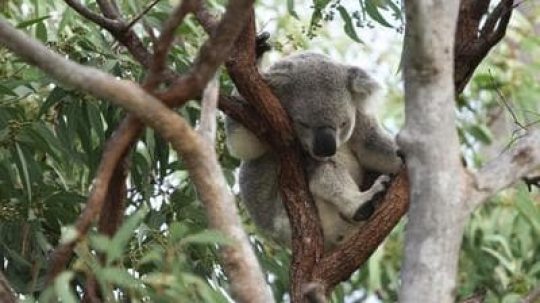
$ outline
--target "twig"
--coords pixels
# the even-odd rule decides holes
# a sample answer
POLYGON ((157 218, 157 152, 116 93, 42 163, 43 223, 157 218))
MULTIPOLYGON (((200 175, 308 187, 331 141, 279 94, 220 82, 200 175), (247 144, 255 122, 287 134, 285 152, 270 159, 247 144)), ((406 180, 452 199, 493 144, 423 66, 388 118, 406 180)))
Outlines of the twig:
POLYGON ((93 12, 77 0, 64 0, 66 4, 83 16, 88 19, 102 27, 108 29, 115 31, 121 31, 125 26, 122 21, 112 19, 105 17, 93 12))
POLYGON ((155 0, 147 6, 127 24, 126 29, 128 29, 132 28, 135 23, 137 22, 155 6, 160 0, 155 0))

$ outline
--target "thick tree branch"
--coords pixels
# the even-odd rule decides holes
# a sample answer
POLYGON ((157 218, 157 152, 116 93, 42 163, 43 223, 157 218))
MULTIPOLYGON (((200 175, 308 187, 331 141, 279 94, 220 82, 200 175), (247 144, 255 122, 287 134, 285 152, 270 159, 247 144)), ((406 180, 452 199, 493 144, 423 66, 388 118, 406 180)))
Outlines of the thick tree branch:
POLYGON ((0 43, 31 64, 35 65, 52 77, 65 84, 90 93, 97 97, 109 100, 131 112, 157 131, 165 140, 170 141, 175 150, 183 157, 191 177, 200 194, 201 201, 205 204, 211 227, 221 231, 235 243, 222 248, 223 262, 230 281, 233 296, 240 302, 273 302, 272 296, 242 226, 235 206, 234 197, 228 188, 213 148, 191 128, 187 122, 133 82, 117 79, 96 69, 82 66, 67 60, 49 50, 41 44, 32 40, 3 20, 0 20, 0 43))
POLYGON ((540 167, 540 129, 531 130, 528 135, 520 139, 516 142, 515 146, 487 164, 476 173, 472 175, 472 189, 470 203, 471 208, 475 208, 488 198, 503 189, 518 181, 532 171, 540 167))
POLYGON ((291 263, 291 297, 293 302, 305 302, 304 289, 312 280, 312 273, 317 263, 322 256, 323 248, 322 234, 316 209, 308 189, 299 146, 295 140, 288 116, 256 68, 255 51, 255 29, 254 16, 252 12, 251 19, 236 42, 235 49, 231 58, 226 64, 229 73, 241 95, 255 108, 259 115, 272 129, 270 137, 266 138, 280 157, 280 169, 279 180, 281 197, 290 220, 292 236, 293 259, 291 263))

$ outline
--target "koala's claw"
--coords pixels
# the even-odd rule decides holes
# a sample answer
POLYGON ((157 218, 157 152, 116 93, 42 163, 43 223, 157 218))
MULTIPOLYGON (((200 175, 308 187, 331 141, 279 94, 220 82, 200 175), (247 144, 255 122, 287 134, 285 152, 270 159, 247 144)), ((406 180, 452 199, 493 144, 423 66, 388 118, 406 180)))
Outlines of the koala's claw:
MULTIPOLYGON (((358 221, 364 221, 369 219, 374 212, 375 208, 373 199, 372 199, 361 206, 356 212, 353 217, 353 220, 358 221)), ((377 193, 374 197, 380 194, 382 193, 377 193)))
POLYGON ((272 49, 272 48, 268 41, 270 37, 270 33, 266 32, 261 32, 263 33, 258 34, 256 38, 255 44, 256 52, 256 58, 258 59, 262 57, 266 52, 272 49))
POLYGON ((391 183, 392 177, 387 175, 383 175, 378 178, 374 184, 371 189, 375 191, 372 197, 366 202, 358 208, 353 217, 354 221, 364 221, 370 218, 374 212, 377 206, 384 196, 388 187, 391 183))

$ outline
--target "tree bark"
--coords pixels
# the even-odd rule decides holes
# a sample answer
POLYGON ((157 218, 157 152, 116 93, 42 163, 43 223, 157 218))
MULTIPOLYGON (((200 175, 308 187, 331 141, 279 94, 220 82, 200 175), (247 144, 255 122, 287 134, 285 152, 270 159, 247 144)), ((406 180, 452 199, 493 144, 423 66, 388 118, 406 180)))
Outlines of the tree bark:
POLYGON ((404 55, 405 106, 406 122, 398 137, 400 148, 405 152, 409 177, 411 185, 411 203, 409 211, 409 221, 406 228, 405 257, 401 275, 402 283, 399 295, 400 302, 434 302, 449 303, 453 302, 459 251, 463 227, 467 217, 467 210, 461 207, 466 193, 466 176, 461 166, 459 141, 455 125, 454 102, 454 38, 459 5, 458 1, 433 0, 435 1, 405 1, 406 25, 404 55))

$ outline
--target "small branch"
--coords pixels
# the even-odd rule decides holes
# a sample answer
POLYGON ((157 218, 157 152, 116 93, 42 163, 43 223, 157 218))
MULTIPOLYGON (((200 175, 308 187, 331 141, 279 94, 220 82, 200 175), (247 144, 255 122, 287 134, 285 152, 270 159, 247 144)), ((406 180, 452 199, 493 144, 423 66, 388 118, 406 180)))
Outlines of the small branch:
POLYGON ((160 0, 155 0, 151 3, 145 8, 137 15, 127 24, 126 29, 129 29, 133 27, 135 23, 136 23, 148 13, 160 0))
POLYGON ((121 19, 120 12, 118 7, 116 4, 115 0, 97 0, 98 5, 103 14, 107 17, 111 19, 121 19))
POLYGON ((217 106, 219 94, 219 77, 217 74, 207 85, 203 93, 203 96, 201 102, 202 105, 200 117, 199 128, 198 130, 202 137, 205 138, 212 146, 215 142, 215 138, 217 126, 216 124, 217 114, 217 106))
POLYGON ((514 0, 501 0, 497 6, 487 17, 484 26, 480 29, 480 22, 482 18, 487 12, 490 1, 461 0, 458 24, 456 32, 456 41, 454 49, 455 56, 454 60, 455 66, 455 80, 456 92, 461 92, 469 81, 476 68, 494 46, 504 37, 513 10, 514 0))
POLYGON ((540 286, 538 286, 532 290, 519 302, 521 303, 538 303, 538 302, 540 299, 540 286))
POLYGON ((213 15, 209 12, 207 7, 202 3, 200 3, 197 7, 195 11, 195 15, 200 24, 201 24, 207 33, 212 33, 216 28, 218 24, 216 20, 217 20, 217 17, 213 15))
POLYGON ((125 26, 122 21, 112 19, 105 17, 93 12, 77 0, 64 0, 66 4, 72 8, 80 14, 86 18, 102 27, 108 29, 115 31, 121 31, 125 26))
POLYGON ((535 187, 540 188, 540 176, 537 176, 533 177, 522 177, 523 182, 525 183, 529 191, 532 191, 532 188, 535 187))
POLYGON ((253 5, 253 0, 231 0, 228 4, 224 15, 215 30, 210 35, 209 39, 203 44, 195 61, 193 66, 187 76, 182 77, 175 82, 168 90, 157 96, 163 101, 174 106, 178 105, 178 99, 182 100, 189 99, 185 96, 193 97, 201 91, 209 80, 214 74, 216 70, 229 56, 236 40, 243 28, 249 16, 249 11, 253 5))
POLYGON ((517 141, 515 146, 487 164, 476 173, 471 176, 472 188, 470 206, 474 208, 478 206, 489 197, 512 184, 536 169, 540 166, 540 129, 530 131, 528 135, 517 141))
POLYGON ((174 10, 169 17, 164 23, 161 33, 157 41, 154 45, 154 56, 149 70, 150 72, 145 82, 144 86, 148 91, 152 91, 156 88, 160 81, 161 76, 165 67, 167 57, 174 38, 174 33, 177 27, 181 24, 188 13, 194 10, 196 2, 196 0, 184 0, 174 10))
POLYGON ((9 282, 5 277, 1 270, 0 273, 0 302, 11 303, 16 303, 17 301, 15 295, 9 282))
MULTIPOLYGON (((223 247, 221 251, 224 266, 230 282, 233 297, 239 302, 273 302, 272 294, 266 283, 260 267, 250 245, 237 212, 233 195, 229 190, 213 148, 191 128, 186 121, 136 84, 130 81, 119 80, 96 69, 82 66, 65 59, 61 56, 52 52, 41 44, 31 39, 4 21, 0 19, 0 43, 29 63, 35 65, 60 82, 112 102, 135 114, 140 119, 156 130, 163 138, 171 143, 173 147, 183 158, 194 183, 206 208, 211 228, 215 228, 231 239, 235 243, 223 247)), ((101 188, 100 180, 96 180, 95 188, 101 188)))

